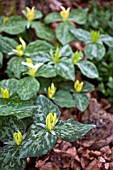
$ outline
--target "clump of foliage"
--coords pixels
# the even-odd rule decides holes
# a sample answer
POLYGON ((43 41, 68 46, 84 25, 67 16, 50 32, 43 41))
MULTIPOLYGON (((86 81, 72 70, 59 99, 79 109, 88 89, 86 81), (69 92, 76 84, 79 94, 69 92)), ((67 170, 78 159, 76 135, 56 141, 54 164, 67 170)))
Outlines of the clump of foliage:
POLYGON ((101 48, 100 52, 98 49, 98 54, 96 55, 96 48, 94 51, 91 56, 91 53, 89 49, 89 46, 86 45, 85 49, 85 53, 87 57, 89 56, 96 65, 98 69, 99 73, 98 84, 98 89, 103 93, 105 97, 107 97, 110 102, 112 102, 113 100, 113 91, 112 93, 113 87, 113 75, 112 68, 113 62, 112 58, 113 45, 113 41, 111 36, 113 35, 113 10, 112 5, 109 4, 111 3, 105 3, 102 7, 101 5, 97 5, 97 3, 93 2, 91 2, 89 3, 90 7, 88 14, 87 20, 87 24, 86 24, 81 27, 89 31, 96 30, 94 31, 99 31, 100 33, 99 39, 103 40, 103 41, 107 46, 106 45, 104 50, 104 48, 101 48), (96 59, 95 56, 99 56, 96 59), (108 35, 109 33, 110 37, 108 35), (105 51, 106 48, 106 53, 105 51), (103 34, 104 32, 104 36, 103 34))
POLYGON ((57 137, 70 142, 74 141, 82 136, 95 126, 91 124, 82 124, 71 119, 64 121, 59 120, 60 116, 60 111, 58 106, 67 108, 76 107, 82 112, 88 107, 88 98, 86 93, 94 91, 94 86, 82 78, 83 76, 92 79, 98 78, 98 71, 93 61, 99 62, 105 55, 105 43, 108 47, 112 47, 111 43, 113 39, 110 35, 102 34, 98 31, 93 31, 89 32, 79 28, 75 28, 74 23, 81 25, 85 24, 87 15, 88 9, 75 9, 71 10, 68 8, 61 7, 61 13, 56 12, 48 14, 44 19, 42 13, 33 7, 31 9, 27 7, 23 12, 24 17, 19 16, 1 17, 0 22, 0 66, 4 67, 3 61, 6 60, 7 64, 4 73, 7 78, 0 81, 0 91, 1 89, 0 98, 0 139, 6 146, 0 149, 0 167, 4 170, 21 170, 25 165, 25 157, 34 157, 43 155, 52 149, 56 142, 57 137), (82 42, 86 45, 84 51, 73 51, 70 45, 71 41, 82 42), (37 39, 35 41, 30 34, 33 30, 37 39), (56 26, 54 30, 50 27, 52 22, 56 22, 56 26), (77 75, 81 75, 81 78, 77 79, 77 75))

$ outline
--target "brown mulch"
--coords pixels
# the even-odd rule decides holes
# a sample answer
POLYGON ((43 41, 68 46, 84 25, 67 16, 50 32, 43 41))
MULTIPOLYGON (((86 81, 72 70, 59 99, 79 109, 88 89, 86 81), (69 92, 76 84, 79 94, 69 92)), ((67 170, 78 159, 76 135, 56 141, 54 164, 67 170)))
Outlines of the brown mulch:
POLYGON ((109 103, 105 99, 101 99, 99 103, 96 98, 91 98, 90 94, 89 96, 89 106, 87 110, 83 113, 81 113, 75 109, 67 109, 63 111, 62 112, 61 118, 62 120, 70 118, 74 118, 74 119, 83 123, 92 123, 96 125, 96 128, 95 128, 91 130, 81 139, 71 143, 58 139, 57 142, 52 151, 45 155, 41 157, 35 159, 29 158, 27 162, 29 162, 28 163, 25 170, 113 170, 113 114, 108 112, 108 110, 112 110, 112 108, 109 103))

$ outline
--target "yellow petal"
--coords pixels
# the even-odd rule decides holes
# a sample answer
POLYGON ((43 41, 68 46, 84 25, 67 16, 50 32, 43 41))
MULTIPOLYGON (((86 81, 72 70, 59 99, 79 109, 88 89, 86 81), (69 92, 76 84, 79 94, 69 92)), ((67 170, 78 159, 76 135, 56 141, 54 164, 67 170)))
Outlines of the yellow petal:
POLYGON ((5 89, 1 88, 1 92, 2 98, 9 98, 9 93, 7 89, 5 89))
POLYGON ((25 50, 26 46, 26 44, 24 40, 20 37, 19 38, 19 39, 21 43, 24 50, 25 50))
POLYGON ((21 145, 20 144, 22 141, 22 135, 20 131, 16 132, 13 134, 13 136, 14 140, 17 145, 21 145))
POLYGON ((52 98, 55 93, 56 89, 54 85, 54 84, 53 82, 49 88, 48 86, 48 98, 51 99, 52 99, 52 98))
POLYGON ((68 17, 69 17, 69 13, 70 9, 69 6, 66 10, 63 6, 59 7, 63 10, 60 12, 60 14, 64 22, 67 21, 68 17))
POLYGON ((27 7, 26 8, 27 12, 26 16, 29 22, 31 22, 34 18, 34 8, 36 7, 32 7, 32 9, 31 9, 27 7))
POLYGON ((81 92, 83 86, 83 82, 80 83, 78 79, 74 84, 74 87, 75 91, 79 93, 80 92, 81 92))
POLYGON ((6 23, 9 18, 8 17, 4 17, 3 19, 3 23, 6 23))
POLYGON ((76 90, 79 84, 79 80, 76 80, 75 84, 74 82, 74 89, 76 90))
POLYGON ((32 63, 32 60, 30 58, 26 58, 26 62, 28 63, 32 63))
POLYGON ((56 123, 56 113, 54 113, 54 115, 51 113, 49 113, 46 118, 46 127, 49 131, 53 129, 56 123))

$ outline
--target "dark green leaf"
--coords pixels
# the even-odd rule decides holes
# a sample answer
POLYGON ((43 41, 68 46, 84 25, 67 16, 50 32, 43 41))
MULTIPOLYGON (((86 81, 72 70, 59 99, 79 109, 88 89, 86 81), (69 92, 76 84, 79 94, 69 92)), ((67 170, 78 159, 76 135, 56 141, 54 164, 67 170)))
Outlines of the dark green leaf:
POLYGON ((41 66, 43 67, 40 67, 36 74, 36 77, 40 77, 38 76, 47 78, 54 77, 57 75, 57 74, 55 69, 53 65, 48 64, 44 64, 44 65, 41 66))
POLYGON ((88 92, 92 92, 94 89, 94 85, 93 85, 86 81, 84 81, 83 87, 81 92, 85 92, 84 93, 88 92))
POLYGON ((76 38, 79 40, 84 42, 92 40, 91 39, 91 37, 90 32, 86 31, 82 29, 74 28, 73 30, 72 28, 70 32, 74 35, 75 39, 76 38))
POLYGON ((6 116, 4 117, 0 117, 0 140, 3 142, 9 144, 7 143, 11 144, 10 143, 14 145, 15 145, 15 142, 13 138, 13 134, 16 132, 20 131, 22 135, 25 133, 25 126, 22 120, 18 120, 17 118, 12 116, 13 117, 6 116))
POLYGON ((6 146, 8 145, 4 146, 6 147, 0 148, 0 169, 3 170, 21 170, 25 167, 26 161, 25 163, 25 159, 20 159, 19 156, 19 148, 18 148, 14 146, 6 146))
POLYGON ((45 40, 51 40, 55 39, 55 36, 52 30, 48 27, 43 24, 44 23, 38 22, 32 22, 32 23, 31 27, 34 28, 37 36, 38 37, 45 40))
POLYGON ((7 37, 0 36, 0 51, 3 53, 7 54, 13 50, 11 49, 15 49, 18 44, 15 40, 7 37))
POLYGON ((23 113, 23 118, 24 116, 24 112, 25 114, 29 112, 33 113, 32 112, 33 108, 37 107, 35 105, 34 107, 33 101, 24 101, 17 99, 0 99, 0 116, 4 116, 15 115, 16 117, 17 113, 19 117, 19 114, 23 113))
POLYGON ((112 47, 113 47, 113 37, 112 37, 109 35, 105 34, 101 34, 99 37, 99 41, 100 41, 104 42, 107 46, 112 47))
POLYGON ((26 53, 28 53, 32 55, 34 53, 36 53, 40 51, 46 51, 44 52, 51 51, 49 50, 53 48, 53 46, 51 44, 45 41, 41 40, 36 40, 36 41, 29 43, 27 47, 26 48, 26 53))
POLYGON ((71 94, 70 93, 70 92, 62 90, 60 90, 56 92, 52 99, 53 99, 54 102, 61 107, 65 107, 68 108, 76 106, 75 105, 75 103, 73 99, 71 94))
POLYGON ((38 80, 40 84, 40 91, 46 94, 47 94, 47 90, 48 88, 51 84, 51 80, 43 78, 38 78, 38 80))
POLYGON ((16 117, 19 119, 29 118, 31 121, 32 117, 31 119, 32 115, 32 111, 28 110, 30 111, 28 111, 17 113, 16 112, 16 117))
POLYGON ((72 55, 72 50, 69 44, 66 45, 62 47, 61 46, 60 52, 60 56, 69 57, 72 55))
POLYGON ((70 30, 74 28, 74 26, 73 26, 69 23, 65 22, 67 23, 61 23, 57 25, 56 30, 56 36, 59 41, 62 45, 64 45, 68 43, 73 40, 73 36, 70 32, 70 30))
MULTIPOLYGON (((30 58, 34 63, 45 63, 49 61, 51 61, 51 59, 50 55, 46 52, 40 51, 41 52, 37 52, 33 54, 32 55, 30 58)), ((41 66, 41 68, 42 68, 42 67, 41 66)))
POLYGON ((22 18, 23 17, 17 16, 13 16, 9 18, 8 21, 3 24, 0 29, 1 29, 1 31, 5 32, 12 35, 16 35, 20 33, 24 32, 27 25, 27 21, 22 18))
POLYGON ((92 124, 82 124, 73 120, 74 119, 68 119, 70 120, 63 121, 59 121, 57 125, 54 130, 55 130, 57 137, 58 137, 63 140, 70 142, 72 142, 80 138, 84 135, 91 129, 96 126, 92 124))
POLYGON ((56 142, 56 136, 54 136, 49 132, 45 129, 36 125, 32 125, 28 131, 24 141, 23 141, 21 145, 20 156, 21 158, 28 157, 35 157, 40 156, 45 154, 52 149, 54 145, 56 142))
POLYGON ((68 19, 70 21, 76 22, 78 24, 85 24, 86 22, 88 9, 75 9, 71 11, 68 19))
POLYGON ((82 113, 88 106, 88 100, 87 96, 83 93, 73 93, 75 105, 82 113))
POLYGON ((50 24, 50 23, 63 21, 62 18, 58 12, 54 12, 49 14, 45 17, 44 21, 46 24, 50 24))
POLYGON ((42 12, 36 9, 34 11, 34 19, 37 19, 42 18, 43 15, 42 12))
POLYGON ((62 83, 58 85, 58 89, 68 91, 72 90, 74 85, 72 81, 66 81, 64 82, 60 82, 62 83))
POLYGON ((3 89, 7 89, 9 92, 10 96, 11 96, 17 92, 17 88, 16 87, 18 80, 17 80, 13 78, 11 79, 9 79, 5 80, 5 79, 1 81, 0 82, 0 89, 2 86, 3 89))
POLYGON ((35 123, 41 123, 45 125, 46 121, 46 118, 49 113, 53 113, 52 114, 56 113, 57 117, 57 120, 60 116, 60 111, 58 107, 52 103, 49 99, 42 95, 40 95, 36 101, 35 105, 38 107, 35 109, 34 110, 33 118, 35 123))
POLYGON ((88 61, 80 60, 82 61, 77 62, 77 65, 81 71, 83 75, 87 76, 85 77, 93 78, 97 78, 98 76, 98 72, 96 67, 92 62, 88 61))
POLYGON ((39 87, 40 87, 39 83, 35 78, 31 77, 26 77, 21 79, 20 79, 17 84, 17 92, 19 96, 21 99, 22 100, 28 100, 35 96, 36 96, 37 92, 39 91, 39 87))
POLYGON ((84 51, 87 58, 92 59, 100 60, 104 57, 105 53, 105 48, 103 44, 95 43, 89 43, 87 44, 86 45, 84 51))
POLYGON ((55 67, 57 74, 66 79, 73 80, 75 79, 74 65, 72 64, 72 60, 70 59, 66 60, 68 59, 63 58, 62 59, 61 58, 59 62, 55 64, 55 67))
POLYGON ((10 59, 8 63, 7 72, 8 76, 11 77, 20 78, 22 73, 27 71, 27 67, 23 65, 22 66, 22 62, 25 60, 22 58, 18 57, 14 57, 10 59))

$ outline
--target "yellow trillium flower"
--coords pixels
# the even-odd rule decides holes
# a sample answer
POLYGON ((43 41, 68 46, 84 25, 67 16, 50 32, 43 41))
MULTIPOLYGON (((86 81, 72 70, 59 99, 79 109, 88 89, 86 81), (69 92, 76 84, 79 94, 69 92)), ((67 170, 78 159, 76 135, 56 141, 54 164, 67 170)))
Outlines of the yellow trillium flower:
POLYGON ((57 117, 56 118, 56 113, 54 113, 54 115, 51 113, 49 113, 46 118, 46 127, 49 131, 53 129, 56 123, 57 117))
POLYGON ((8 17, 4 17, 3 19, 3 23, 6 23, 9 18, 8 17))
POLYGON ((20 145, 22 141, 22 135, 20 131, 16 132, 13 134, 13 136, 14 140, 17 145, 20 145))
POLYGON ((19 39, 21 43, 24 50, 26 49, 26 44, 24 40, 20 37, 19 38, 19 39))
POLYGON ((2 98, 9 98, 9 93, 7 89, 5 89, 1 88, 1 92, 2 98))
POLYGON ((24 51, 26 48, 26 44, 24 40, 20 37, 19 38, 19 39, 21 43, 21 44, 16 47, 16 49, 11 50, 18 55, 20 57, 24 55, 24 51))
POLYGON ((80 92, 81 92, 83 86, 83 82, 80 83, 78 79, 74 84, 74 87, 75 91, 79 93, 80 92))
POLYGON ((40 68, 39 67, 43 65, 43 63, 39 63, 35 65, 33 64, 31 59, 30 58, 26 58, 26 62, 22 62, 22 64, 27 66, 29 70, 29 74, 30 76, 35 77, 35 75, 36 71, 40 68))
POLYGON ((52 98, 55 93, 56 89, 54 85, 54 84, 53 82, 49 88, 48 86, 48 98, 51 99, 52 99, 52 98))
POLYGON ((73 64, 76 64, 81 57, 82 56, 82 52, 81 51, 77 51, 73 54, 72 59, 73 64))
POLYGON ((26 7, 27 13, 26 12, 26 17, 29 22, 33 22, 32 21, 34 18, 34 9, 36 7, 32 7, 32 9, 28 8, 30 7, 26 7))
POLYGON ((60 12, 60 14, 64 22, 67 21, 68 17, 69 17, 69 13, 70 9, 69 7, 66 9, 62 6, 59 7, 63 10, 60 12))
POLYGON ((91 36, 91 39, 93 43, 96 43, 98 41, 100 34, 100 32, 98 31, 92 31, 90 32, 91 36))

